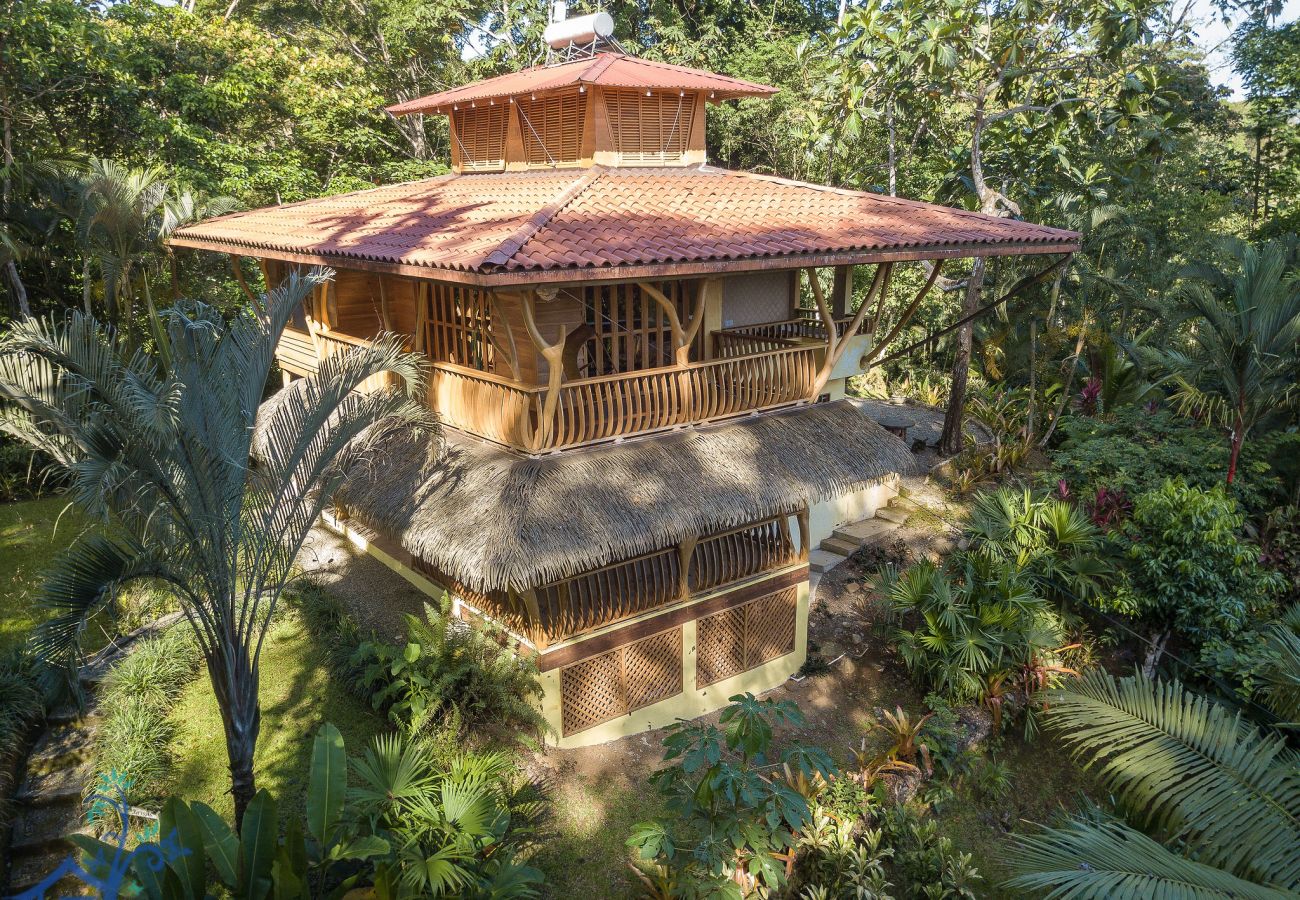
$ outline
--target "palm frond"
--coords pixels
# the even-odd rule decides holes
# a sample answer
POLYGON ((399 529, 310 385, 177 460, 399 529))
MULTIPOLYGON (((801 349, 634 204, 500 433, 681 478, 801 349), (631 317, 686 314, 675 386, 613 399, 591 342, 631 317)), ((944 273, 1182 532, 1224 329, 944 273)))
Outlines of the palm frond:
POLYGON ((1200 861, 1227 869, 1238 875, 1293 890, 1300 885, 1300 756, 1288 749, 1281 735, 1263 733, 1208 699, 1185 690, 1179 682, 1154 681, 1141 675, 1117 679, 1102 671, 1092 671, 1048 693, 1048 723, 1124 802, 1144 824, 1187 839, 1200 861))
POLYGON ((1223 870, 1181 856, 1142 833, 1119 822, 1100 822, 1077 818, 1065 826, 1014 838, 1014 851, 1005 857, 1017 875, 1006 883, 1035 897, 1075 900, 1142 900, 1155 897, 1171 900, 1279 900, 1291 894, 1247 881, 1223 870))

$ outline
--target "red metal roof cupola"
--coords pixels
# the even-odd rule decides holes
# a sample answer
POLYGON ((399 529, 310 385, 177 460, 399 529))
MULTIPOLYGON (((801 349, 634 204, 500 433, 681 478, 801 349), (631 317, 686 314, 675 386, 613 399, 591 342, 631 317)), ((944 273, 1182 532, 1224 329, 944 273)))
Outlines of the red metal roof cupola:
POLYGON ((739 98, 772 96, 778 89, 696 69, 636 58, 625 53, 609 33, 613 22, 603 12, 552 24, 546 32, 553 51, 547 64, 481 81, 388 107, 392 115, 439 114, 450 116, 453 169, 458 172, 493 172, 543 168, 576 168, 593 166, 687 166, 705 163, 705 112, 707 103, 739 98))

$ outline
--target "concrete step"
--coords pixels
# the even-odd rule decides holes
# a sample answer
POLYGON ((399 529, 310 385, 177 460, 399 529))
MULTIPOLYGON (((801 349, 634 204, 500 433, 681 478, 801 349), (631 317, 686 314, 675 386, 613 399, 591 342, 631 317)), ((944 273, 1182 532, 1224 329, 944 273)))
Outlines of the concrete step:
POLYGON ((901 525, 905 522, 908 516, 907 512, 901 509, 893 507, 884 507, 876 511, 876 518, 901 525))
POLYGON ((31 773, 15 793, 15 800, 33 807, 50 805, 69 801, 80 803, 84 786, 92 774, 92 767, 88 762, 77 766, 64 768, 43 774, 31 773))
POLYGON ((847 555, 840 554, 825 550, 817 549, 809 552, 809 565, 812 572, 819 573, 824 573, 847 559, 847 555))
POLYGON ((19 812, 14 821, 11 847, 13 852, 36 853, 54 849, 68 851, 69 847, 65 840, 68 835, 75 833, 93 833, 86 820, 85 809, 80 802, 66 802, 47 806, 25 807, 19 812))
POLYGON ((37 742, 27 762, 27 772, 43 774, 62 768, 79 765, 89 759, 98 724, 93 721, 87 725, 68 723, 55 725, 45 732, 37 742))
POLYGON ((898 528, 898 523, 882 519, 874 518, 864 520, 839 527, 831 535, 835 539, 860 546, 880 539, 898 528))
POLYGON ((856 552, 861 546, 861 542, 853 540, 846 540, 835 535, 822 541, 820 545, 820 549, 845 556, 849 556, 856 552))

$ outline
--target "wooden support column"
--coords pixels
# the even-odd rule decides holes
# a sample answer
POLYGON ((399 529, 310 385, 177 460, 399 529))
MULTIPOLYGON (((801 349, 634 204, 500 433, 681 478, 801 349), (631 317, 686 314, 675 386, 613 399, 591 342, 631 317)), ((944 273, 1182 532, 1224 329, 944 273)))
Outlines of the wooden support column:
POLYGON ((832 313, 837 319, 847 317, 853 289, 853 275, 854 267, 850 265, 835 266, 831 301, 832 313))
POLYGON ((884 309, 885 302, 892 279, 893 263, 887 263, 879 267, 868 295, 864 300, 864 306, 870 303, 874 294, 875 300, 875 311, 867 330, 874 335, 878 329, 884 309))
POLYGON ((522 381, 518 347, 515 338, 514 330, 510 327, 508 316, 502 312, 498 294, 495 290, 488 290, 487 295, 492 317, 491 340, 501 357, 505 358, 509 367, 511 378, 516 381, 522 381))
POLYGON ((519 593, 518 597, 523 603, 530 625, 528 630, 529 636, 540 652, 545 651, 548 646, 548 636, 542 624, 540 613, 540 609, 535 590, 529 589, 519 593))
MULTIPOLYGON (((838 365, 845 351, 852 343, 851 338, 858 333, 872 300, 871 292, 865 298, 845 331, 843 341, 838 338, 834 320, 822 288, 817 280, 815 270, 809 269, 809 280, 827 336, 827 348, 824 363, 815 381, 810 399, 815 400, 825 386, 831 374, 838 365)), ((892 263, 878 264, 876 275, 873 279, 873 292, 879 287, 882 298, 892 268, 892 263)))
POLYGON ((679 567, 678 600, 688 598, 690 592, 689 585, 689 574, 690 564, 696 547, 698 543, 698 537, 692 536, 678 543, 679 567))
POLYGON ((544 445, 551 437, 559 401, 563 373, 564 335, 562 326, 560 339, 553 343, 547 341, 542 335, 538 326, 536 312, 536 291, 529 290, 522 294, 522 307, 525 324, 537 350, 548 365, 548 381, 540 416, 539 428, 534 436, 532 449, 537 449, 544 445))
POLYGON ((262 310, 262 305, 260 300, 248 285, 242 269, 241 261, 242 257, 236 254, 229 254, 233 271, 237 282, 241 290, 252 306, 254 311, 260 313, 262 310))
POLYGON ((809 557, 811 549, 809 545, 810 533, 809 511, 806 506, 798 511, 796 515, 799 535, 799 557, 801 561, 806 561, 809 557))

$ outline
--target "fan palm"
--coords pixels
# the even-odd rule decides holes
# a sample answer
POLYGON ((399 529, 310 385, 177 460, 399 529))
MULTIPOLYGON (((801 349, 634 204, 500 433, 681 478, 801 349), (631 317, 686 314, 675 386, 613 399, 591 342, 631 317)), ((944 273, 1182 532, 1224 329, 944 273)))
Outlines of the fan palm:
POLYGON ((39 598, 57 614, 34 634, 34 646, 47 660, 72 665, 88 618, 109 603, 119 586, 134 579, 155 578, 178 599, 197 635, 222 715, 237 819, 255 794, 252 760, 259 729, 258 667, 265 630, 304 540, 356 458, 398 425, 424 427, 427 414, 418 402, 421 364, 392 338, 322 361, 316 375, 297 381, 258 417, 277 342, 292 312, 325 274, 305 276, 292 275, 255 310, 245 310, 228 323, 204 303, 182 302, 162 314, 160 355, 170 361, 166 368, 142 352, 124 353, 111 328, 78 312, 61 321, 31 319, 18 323, 0 346, 0 397, 11 402, 0 410, 0 428, 53 456, 70 474, 72 499, 103 525, 59 556, 39 598), (362 394, 355 389, 383 371, 393 373, 405 389, 362 394), (258 465, 249 464, 256 435, 258 465))
POLYGON ((968 530, 974 552, 1014 566, 1034 583, 1043 596, 1059 603, 1096 596, 1102 589, 1111 570, 1103 559, 1104 542, 1100 531, 1080 508, 1060 500, 1035 498, 1030 490, 1003 489, 978 495, 973 505, 968 530))
POLYGON ((1300 278, 1288 273, 1292 251, 1282 242, 1271 242, 1259 249, 1237 239, 1227 245, 1237 264, 1235 273, 1200 265, 1178 294, 1182 314, 1194 323, 1190 349, 1156 352, 1155 357, 1168 369, 1176 386, 1175 398, 1183 409, 1229 429, 1231 447, 1227 483, 1233 483, 1242 444, 1253 427, 1269 413, 1289 407, 1297 399, 1296 372, 1300 364, 1300 278))
POLYGON ((1125 825, 1075 819, 1069 825, 1019 839, 1012 863, 1020 871, 1012 885, 1058 897, 1290 897, 1300 886, 1300 756, 1288 748, 1282 735, 1252 727, 1221 706, 1184 689, 1180 683, 1153 680, 1141 675, 1120 679, 1095 670, 1061 688, 1048 692, 1048 723, 1089 765, 1137 824, 1163 839, 1160 843, 1125 825))

